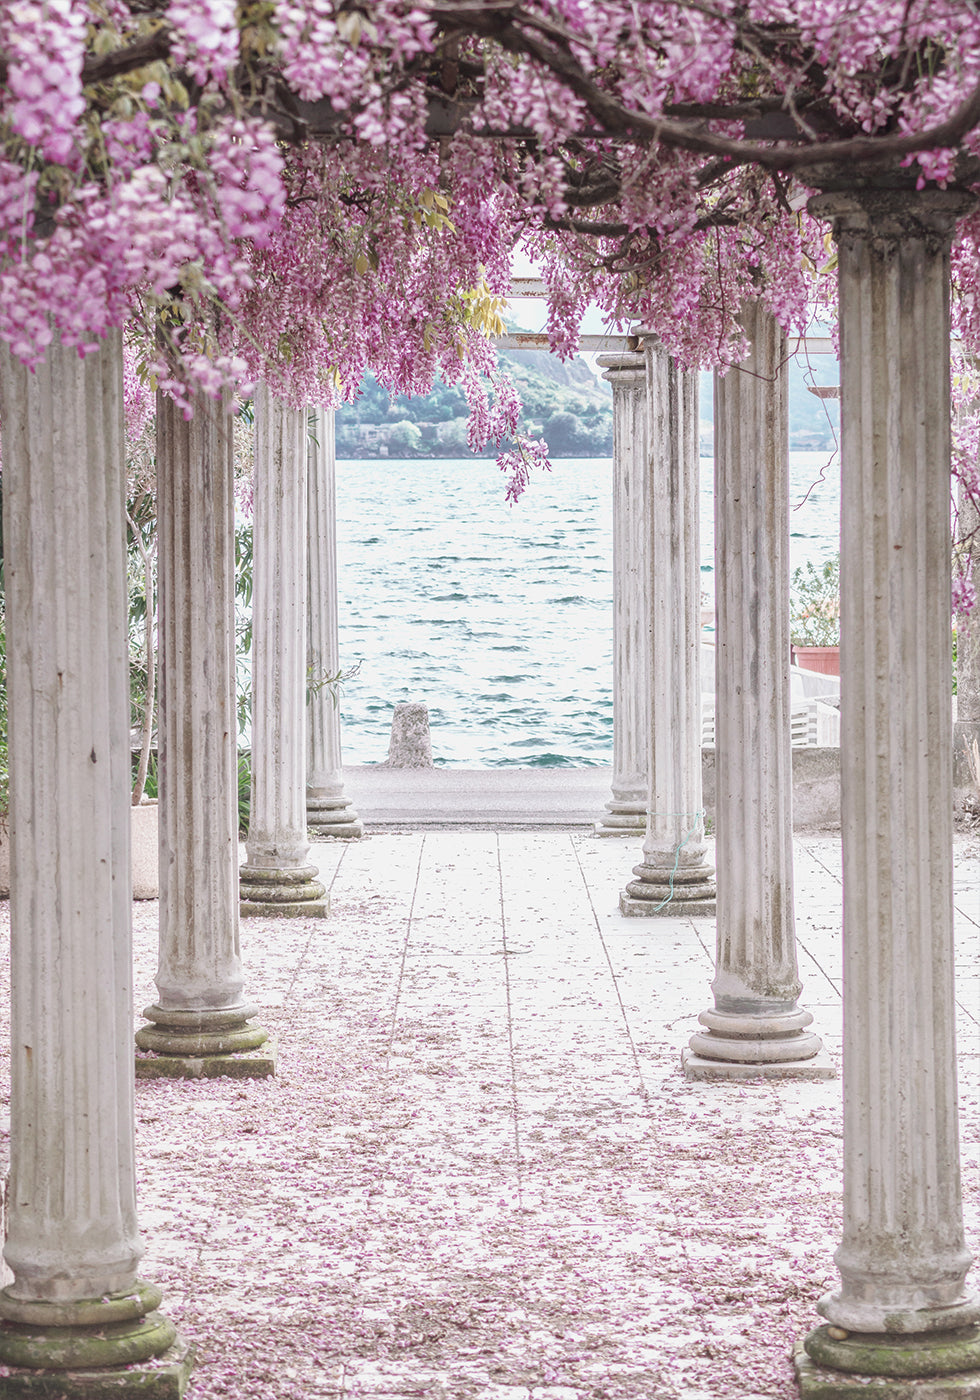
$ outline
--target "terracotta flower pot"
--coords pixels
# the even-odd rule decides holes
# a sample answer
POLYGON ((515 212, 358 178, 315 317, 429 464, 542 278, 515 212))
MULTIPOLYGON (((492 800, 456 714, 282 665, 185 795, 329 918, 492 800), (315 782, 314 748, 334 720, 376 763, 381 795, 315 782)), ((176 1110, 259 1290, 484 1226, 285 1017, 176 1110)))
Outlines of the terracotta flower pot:
POLYGON ((839 646, 810 646, 793 644, 792 650, 794 663, 803 670, 840 677, 839 646))

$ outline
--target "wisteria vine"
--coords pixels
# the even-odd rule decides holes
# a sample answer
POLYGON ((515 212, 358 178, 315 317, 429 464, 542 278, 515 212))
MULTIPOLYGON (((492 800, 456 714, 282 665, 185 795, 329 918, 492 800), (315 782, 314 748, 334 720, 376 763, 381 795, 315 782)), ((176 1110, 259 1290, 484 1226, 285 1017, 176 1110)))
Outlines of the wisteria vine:
MULTIPOLYGON (((126 324, 141 383, 167 390, 189 409, 193 396, 264 376, 290 401, 334 403, 354 393, 367 367, 393 392, 425 393, 437 375, 467 388, 474 434, 518 442, 516 482, 541 452, 517 433, 510 388, 496 378, 492 346, 515 247, 522 243, 538 259, 548 286, 548 333, 556 353, 573 352, 584 306, 597 303, 613 327, 641 320, 685 366, 732 365, 745 351, 737 314, 747 298, 762 297, 788 331, 802 329, 815 295, 826 296, 824 230, 805 213, 807 193, 828 165, 980 190, 980 16, 971 0, 737 0, 218 0, 11 0, 0 11, 0 335, 26 364, 39 363, 53 334, 87 354, 109 327, 126 324), (474 372, 490 385, 491 409, 473 386, 474 372)), ((955 257, 960 327, 969 349, 980 341, 976 231, 967 219, 955 257)))

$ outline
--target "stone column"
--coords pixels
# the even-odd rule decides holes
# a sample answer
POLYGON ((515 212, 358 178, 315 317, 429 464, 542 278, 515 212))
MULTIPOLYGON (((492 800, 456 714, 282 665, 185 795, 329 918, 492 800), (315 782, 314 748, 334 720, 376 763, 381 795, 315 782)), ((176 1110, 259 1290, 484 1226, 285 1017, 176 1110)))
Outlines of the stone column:
MULTIPOLYGON (((842 1284, 817 1305, 830 1324, 809 1334, 800 1375, 804 1395, 828 1395, 823 1378, 836 1372, 905 1377, 971 1371, 970 1395, 980 1392, 980 1299, 965 1287, 972 1256, 964 1245, 958 1139, 953 972, 950 527, 949 249, 956 218, 975 203, 958 192, 907 188, 827 192, 810 200, 812 214, 831 219, 838 246, 842 368, 841 737, 844 924, 844 1236, 835 1257, 842 1284)), ((867 1393, 847 1376, 836 1381, 841 1394, 867 1393)))
MULTIPOLYGON (((135 1202, 130 845, 130 766, 121 335, 115 331, 87 359, 54 341, 43 364, 31 373, 0 346, 11 811, 11 1168, 5 1260, 15 1280, 0 1292, 0 1361, 9 1366, 64 1371, 74 1367, 110 1368, 170 1354, 179 1363, 173 1325, 156 1312, 161 1291, 136 1279, 141 1253, 135 1202)), ((4 1395, 20 1395, 42 1379, 27 1372, 0 1381, 4 1395)), ((77 1376, 49 1386, 68 1397, 80 1394, 77 1376)), ((160 1393, 177 1395, 177 1365, 162 1367, 172 1384, 160 1393)))
POLYGON ((137 1046, 157 1054, 136 1060, 141 1077, 264 1076, 274 1073, 274 1057, 267 1051, 252 1054, 269 1039, 262 1027, 247 1023, 258 1009, 246 1001, 239 943, 238 898, 237 722, 235 678, 234 465, 233 420, 225 405, 199 393, 191 421, 162 393, 157 398, 157 493, 161 656, 159 716, 160 931, 157 1003, 143 1012, 152 1024, 137 1032, 137 1046))
POLYGON ((652 620, 651 639, 651 757, 649 814, 642 861, 619 901, 623 915, 715 914, 714 872, 706 863, 701 751, 698 394, 697 374, 682 371, 651 336, 645 342, 651 487, 649 518, 652 620))
POLYGON ((682 1058, 688 1078, 746 1078, 764 1074, 827 1077, 833 1072, 816 1036, 805 1029, 814 1018, 796 1004, 801 990, 796 953, 793 887, 789 642, 788 412, 785 335, 763 303, 754 300, 741 313, 750 348, 748 357, 725 375, 715 375, 715 540, 717 615, 715 709, 717 926, 713 1008, 698 1017, 705 1029, 693 1036, 682 1058))
POLYGON ((613 755, 612 798, 594 829, 599 836, 619 836, 645 832, 649 793, 651 708, 650 695, 651 576, 649 567, 650 467, 647 434, 646 367, 643 354, 610 354, 598 358, 613 389, 613 755))
POLYGON ((365 829, 344 790, 341 744, 339 697, 334 688, 323 684, 321 679, 339 674, 336 520, 336 470, 334 412, 318 408, 310 411, 315 415, 315 427, 309 438, 308 475, 308 594, 307 627, 310 692, 307 708, 307 751, 306 806, 309 831, 319 837, 360 838, 365 829))
MULTIPOLYGON (((971 613, 960 613, 957 617, 957 720, 954 726, 954 769, 957 787, 973 787, 974 778, 970 761, 974 743, 980 748, 980 618, 976 606, 971 613)), ((959 488, 957 534, 960 548, 971 558, 974 584, 980 596, 980 511, 975 500, 960 482, 959 488)))
POLYGON ((306 829, 306 698, 307 412, 284 407, 263 383, 256 389, 253 544, 252 758, 251 805, 245 864, 241 870, 241 913, 271 916, 326 916, 328 907, 315 865, 310 864, 306 829))

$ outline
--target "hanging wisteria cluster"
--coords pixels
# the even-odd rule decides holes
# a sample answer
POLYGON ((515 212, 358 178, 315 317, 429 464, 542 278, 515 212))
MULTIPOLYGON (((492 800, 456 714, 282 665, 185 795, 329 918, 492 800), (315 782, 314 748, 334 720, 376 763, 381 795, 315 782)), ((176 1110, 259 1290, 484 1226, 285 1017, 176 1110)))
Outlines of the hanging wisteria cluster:
MULTIPOLYGON (((334 401, 354 391, 367 366, 393 391, 426 392, 436 374, 463 382, 479 432, 511 437, 515 410, 509 389, 491 411, 477 377, 494 369, 491 345, 517 244, 532 251, 549 285, 549 337, 558 353, 572 353, 583 308, 597 302, 613 325, 642 320, 686 366, 733 363, 744 351, 736 314, 746 297, 762 296, 787 329, 803 329, 816 296, 830 296, 825 231, 805 214, 807 193, 836 168, 972 187, 980 175, 980 13, 970 0, 477 0, 11 0, 0 8, 0 334, 28 365, 39 362, 54 332, 85 354, 111 325, 127 324, 143 383, 161 385, 181 401, 264 375, 292 402, 334 401)), ((977 230, 969 220, 956 259, 963 334, 979 341, 977 230)))

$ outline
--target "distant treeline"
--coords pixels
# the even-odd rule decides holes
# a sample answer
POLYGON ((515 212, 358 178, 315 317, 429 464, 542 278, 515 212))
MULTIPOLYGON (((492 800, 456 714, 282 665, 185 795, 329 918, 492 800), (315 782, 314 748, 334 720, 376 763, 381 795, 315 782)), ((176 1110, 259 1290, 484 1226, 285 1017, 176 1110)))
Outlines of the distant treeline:
MULTIPOLYGON (((472 456, 466 441, 467 407, 462 389, 437 382, 429 396, 411 398, 400 394, 392 400, 369 374, 356 401, 339 408, 336 416, 337 456, 347 459, 396 458, 456 458, 472 456)), ((524 405, 523 431, 546 439, 553 457, 610 457, 612 453, 612 400, 610 384, 596 376, 580 356, 564 364, 545 351, 499 351, 500 368, 513 375, 524 405)), ((808 392, 807 382, 835 383, 838 367, 830 357, 819 357, 809 371, 797 361, 789 367, 790 450, 826 450, 834 446, 838 420, 838 402, 820 399, 808 392)), ((704 456, 712 453, 712 375, 701 375, 701 451, 704 456)), ((489 447, 481 456, 494 457, 497 450, 489 447)))
MULTIPOLYGON (((545 436, 553 456, 608 457, 612 454, 612 402, 610 385, 595 376, 582 358, 563 363, 544 351, 499 351, 500 368, 513 376, 524 406, 523 430, 533 437, 545 436)), ((466 441, 467 407, 463 390, 438 382, 429 396, 414 398, 398 395, 392 400, 370 375, 365 377, 358 400, 339 409, 336 415, 337 455, 344 458, 411 457, 466 457, 471 455, 466 441)), ((487 449, 483 456, 495 457, 498 449, 487 449)))

